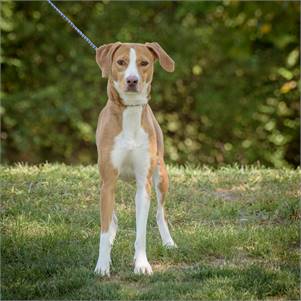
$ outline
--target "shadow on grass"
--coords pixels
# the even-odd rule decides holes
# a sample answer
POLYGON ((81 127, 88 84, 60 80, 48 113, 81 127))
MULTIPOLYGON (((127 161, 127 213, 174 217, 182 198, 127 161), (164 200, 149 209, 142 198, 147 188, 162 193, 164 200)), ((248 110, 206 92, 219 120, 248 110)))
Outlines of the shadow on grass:
POLYGON ((38 238, 25 239, 21 237, 18 241, 4 235, 2 242, 2 299, 98 299, 115 300, 120 299, 124 300, 185 299, 256 299, 285 296, 291 299, 298 299, 298 293, 296 289, 298 281, 298 271, 292 273, 288 270, 269 270, 265 267, 254 264, 243 267, 200 265, 190 267, 178 265, 176 267, 172 266, 161 272, 155 272, 152 277, 139 276, 133 275, 130 261, 121 263, 119 259, 120 266, 114 268, 112 277, 103 279, 94 275, 93 270, 97 254, 96 237, 90 237, 71 240, 67 233, 62 236, 48 235, 38 238))

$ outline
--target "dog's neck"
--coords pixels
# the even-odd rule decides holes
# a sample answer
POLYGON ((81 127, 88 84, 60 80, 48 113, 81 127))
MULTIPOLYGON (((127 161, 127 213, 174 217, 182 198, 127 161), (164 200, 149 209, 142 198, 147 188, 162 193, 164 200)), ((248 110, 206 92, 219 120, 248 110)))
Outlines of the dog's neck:
POLYGON ((125 104, 123 99, 122 99, 112 83, 108 82, 108 100, 107 105, 111 113, 110 116, 115 119, 118 123, 124 134, 127 138, 134 139, 139 131, 141 127, 143 117, 147 109, 147 102, 142 104, 134 105, 133 104, 127 105, 125 104))

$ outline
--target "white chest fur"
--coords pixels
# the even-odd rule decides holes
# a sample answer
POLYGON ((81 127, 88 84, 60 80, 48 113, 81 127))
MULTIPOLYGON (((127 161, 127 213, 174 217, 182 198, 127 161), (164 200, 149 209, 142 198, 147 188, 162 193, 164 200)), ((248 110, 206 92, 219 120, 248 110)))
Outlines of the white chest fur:
POLYGON ((132 107, 128 107, 123 111, 122 130, 120 134, 116 136, 111 155, 113 165, 119 172, 120 178, 127 179, 137 176, 144 179, 147 174, 150 163, 149 148, 149 142, 147 133, 144 130, 141 125, 142 106, 136 106, 132 107))

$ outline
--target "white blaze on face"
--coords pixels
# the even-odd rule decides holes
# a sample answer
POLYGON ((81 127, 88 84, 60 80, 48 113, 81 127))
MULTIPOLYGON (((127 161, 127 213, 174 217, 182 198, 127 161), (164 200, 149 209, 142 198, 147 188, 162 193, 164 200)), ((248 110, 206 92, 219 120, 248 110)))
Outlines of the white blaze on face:
POLYGON ((128 76, 136 76, 138 79, 138 91, 133 93, 134 92, 127 92, 125 87, 119 82, 117 81, 113 81, 114 85, 115 89, 116 89, 126 105, 135 105, 146 104, 148 101, 147 93, 149 84, 141 81, 141 77, 138 71, 137 64, 137 56, 136 52, 134 48, 130 48, 129 55, 129 63, 126 70, 125 71, 123 77, 125 85, 124 86, 126 86, 126 80, 128 76))
POLYGON ((125 81, 128 76, 136 76, 140 81, 140 76, 138 71, 136 61, 137 57, 135 49, 131 48, 130 49, 129 60, 129 64, 124 75, 125 81))

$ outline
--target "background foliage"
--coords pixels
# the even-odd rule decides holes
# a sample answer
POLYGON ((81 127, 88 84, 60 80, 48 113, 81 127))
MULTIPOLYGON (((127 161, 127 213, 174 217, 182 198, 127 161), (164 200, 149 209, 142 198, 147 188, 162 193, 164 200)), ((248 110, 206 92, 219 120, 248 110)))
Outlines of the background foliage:
MULTIPOLYGON (((169 162, 219 164, 237 162, 244 164, 258 162, 275 167, 299 165, 299 20, 300 2, 239 2, 235 1, 215 2, 85 2, 62 2, 57 4, 96 45, 115 41, 134 42, 158 41, 176 61, 176 71, 172 74, 167 74, 157 66, 153 85, 151 105, 165 133, 166 156, 169 162)), ((2 87, 1 91, 3 127, 1 137, 4 162, 23 161, 34 163, 44 161, 63 161, 69 163, 96 163, 95 131, 98 114, 106 101, 106 81, 100 79, 100 71, 96 65, 93 50, 44 2, 4 2, 1 6, 1 47, 2 87)))

